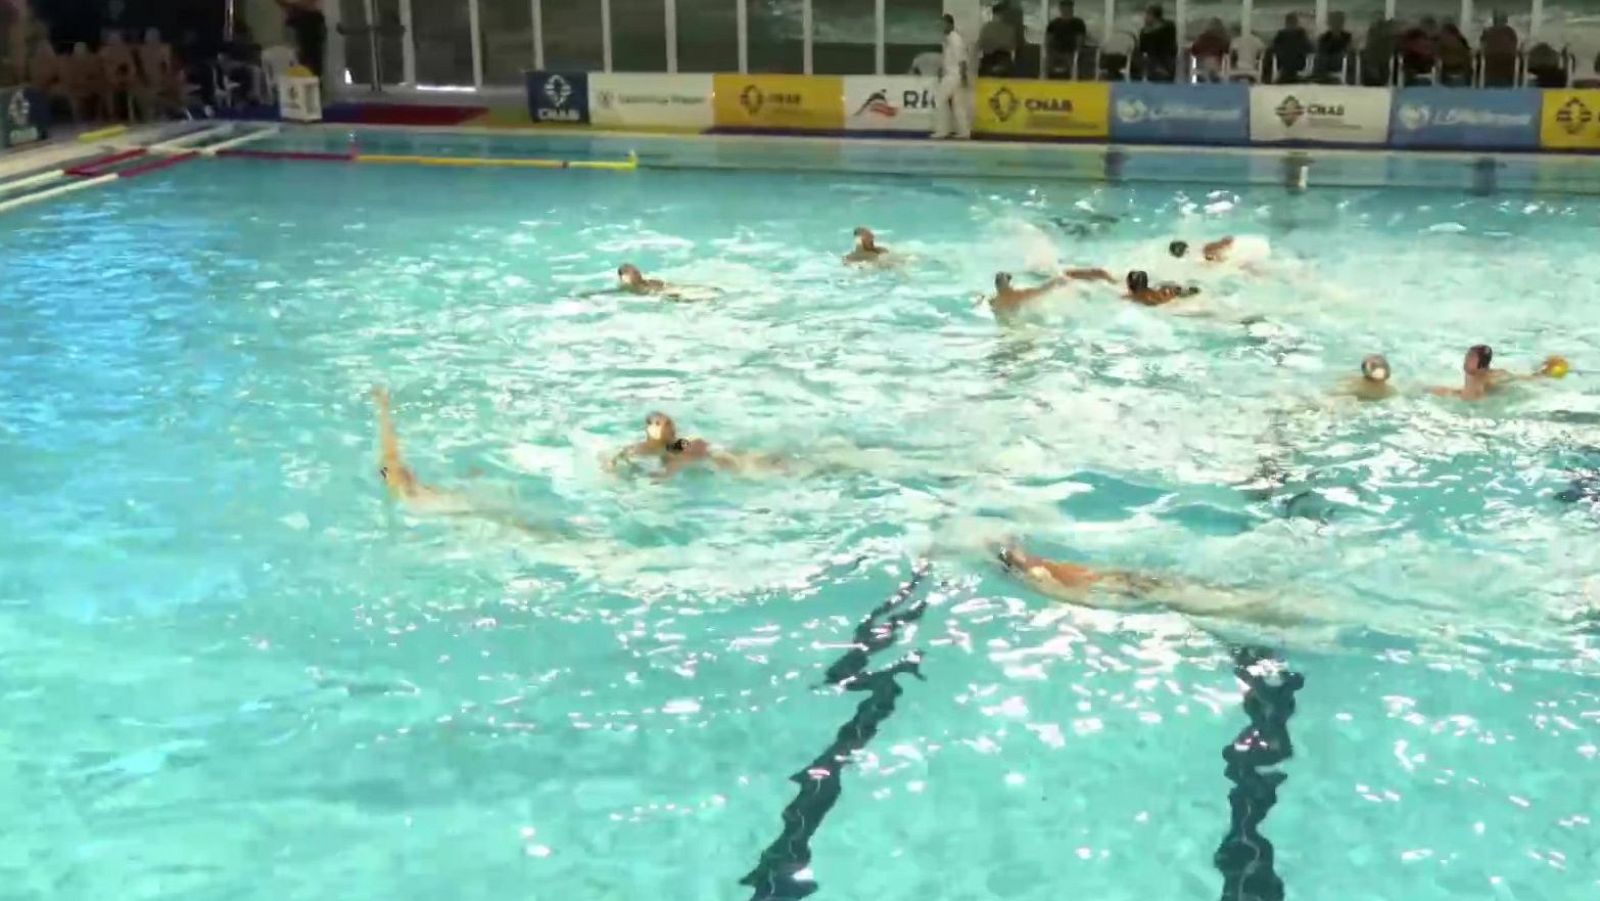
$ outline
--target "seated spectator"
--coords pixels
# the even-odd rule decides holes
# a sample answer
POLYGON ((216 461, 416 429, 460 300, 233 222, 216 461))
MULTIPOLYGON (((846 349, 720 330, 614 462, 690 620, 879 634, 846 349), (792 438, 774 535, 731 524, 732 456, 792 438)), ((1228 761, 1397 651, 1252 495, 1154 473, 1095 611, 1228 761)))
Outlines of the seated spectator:
POLYGON ((1075 63, 1078 53, 1087 45, 1087 30, 1085 22, 1076 16, 1073 0, 1061 0, 1058 17, 1051 21, 1047 27, 1045 45, 1047 74, 1053 78, 1077 76, 1075 63))
POLYGON ((1276 83, 1294 83, 1300 81, 1314 48, 1309 35, 1301 25, 1297 13, 1288 13, 1285 18, 1285 24, 1272 41, 1273 79, 1276 83))
POLYGON ((1317 40, 1313 70, 1313 80, 1325 83, 1344 81, 1353 36, 1345 28, 1346 19, 1343 12, 1333 11, 1328 14, 1328 28, 1317 40))
POLYGON ((132 49, 124 42, 121 32, 107 28, 99 55, 102 67, 108 113, 114 117, 125 109, 130 121, 148 116, 150 109, 149 88, 138 69, 132 49))
POLYGON ((52 105, 59 101, 67 105, 74 120, 81 118, 79 109, 68 86, 65 63, 47 40, 40 40, 27 61, 27 83, 43 94, 52 105))
POLYGON ((1473 78, 1473 62, 1472 51, 1464 35, 1454 23, 1445 23, 1437 43, 1440 78, 1441 84, 1449 86, 1471 86, 1473 78))
POLYGON ((1196 62, 1196 75, 1198 81, 1215 82, 1221 81, 1223 64, 1230 52, 1231 37, 1221 18, 1212 18, 1191 46, 1190 51, 1196 62))
POLYGON ((1164 18, 1164 13, 1161 5, 1152 5, 1146 9, 1144 26, 1139 36, 1135 50, 1134 67, 1134 76, 1150 81, 1174 81, 1177 65, 1177 34, 1175 25, 1164 18))
POLYGON ((76 120, 80 122, 89 120, 93 115, 110 116, 113 106, 108 97, 107 84, 101 59, 91 51, 86 43, 80 41, 74 45, 73 52, 63 63, 63 79, 76 120))
POLYGON ((1403 34, 1400 47, 1402 71, 1405 85, 1431 84, 1437 59, 1437 40, 1438 28, 1436 20, 1429 16, 1424 16, 1418 23, 1403 34))
POLYGON ((1527 72, 1534 80, 1535 85, 1540 88, 1565 88, 1567 84, 1567 72, 1560 53, 1548 44, 1541 42, 1529 50, 1527 56, 1527 72))
POLYGON ((144 42, 138 48, 138 62, 153 108, 182 114, 186 112, 185 98, 188 90, 188 83, 183 69, 176 61, 171 47, 162 40, 158 29, 150 28, 146 30, 144 42))
POLYGON ((1516 77, 1517 56, 1520 48, 1520 40, 1516 32, 1509 24, 1505 13, 1497 11, 1493 14, 1492 24, 1482 32, 1480 43, 1484 67, 1483 84, 1487 87, 1509 87, 1515 85, 1516 77))
POLYGON ((1391 84, 1393 63, 1396 49, 1395 23, 1379 11, 1374 14, 1360 53, 1361 83, 1366 86, 1385 86, 1391 84))
POLYGON ((990 19, 980 29, 976 48, 978 59, 978 74, 985 77, 1005 77, 1014 73, 1017 47, 1015 28, 1006 15, 1008 4, 1003 0, 994 7, 990 19))

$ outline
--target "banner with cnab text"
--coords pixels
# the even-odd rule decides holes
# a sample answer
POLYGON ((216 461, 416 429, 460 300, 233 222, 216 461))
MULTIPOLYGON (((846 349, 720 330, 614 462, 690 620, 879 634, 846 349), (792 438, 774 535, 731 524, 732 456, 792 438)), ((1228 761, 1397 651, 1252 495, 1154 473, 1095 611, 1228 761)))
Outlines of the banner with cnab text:
POLYGON ((843 79, 835 76, 717 74, 713 81, 713 110, 715 127, 723 129, 788 131, 839 131, 845 128, 844 91, 843 79))
POLYGON ((979 79, 977 83, 974 130, 982 135, 1017 138, 1053 138, 1106 139, 1110 133, 1110 85, 1106 83, 1049 81, 1029 79, 979 79))

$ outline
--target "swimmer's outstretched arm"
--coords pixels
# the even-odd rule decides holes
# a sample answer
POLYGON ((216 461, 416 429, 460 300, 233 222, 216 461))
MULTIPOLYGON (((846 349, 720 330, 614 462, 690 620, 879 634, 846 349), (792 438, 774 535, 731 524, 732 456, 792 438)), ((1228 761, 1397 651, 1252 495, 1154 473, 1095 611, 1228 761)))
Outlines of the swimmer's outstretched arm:
POLYGON ((380 446, 380 460, 386 466, 403 466, 404 463, 397 434, 391 414, 389 393, 385 387, 377 386, 372 389, 371 395, 377 408, 380 446))
POLYGON ((1107 270, 1099 268, 1089 269, 1066 269, 1061 273, 1061 277, 1068 280, 1095 281, 1104 281, 1115 284, 1119 281, 1107 270))

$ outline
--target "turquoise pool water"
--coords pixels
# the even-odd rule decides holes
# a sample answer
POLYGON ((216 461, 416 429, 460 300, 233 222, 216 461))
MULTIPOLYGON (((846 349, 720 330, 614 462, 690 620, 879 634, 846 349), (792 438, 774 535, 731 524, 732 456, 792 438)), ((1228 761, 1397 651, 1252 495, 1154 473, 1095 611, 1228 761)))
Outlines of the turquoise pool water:
POLYGON ((1294 739, 1263 834, 1284 893, 1298 899, 1585 898, 1597 892, 1600 795, 1600 512, 1584 474, 1600 468, 1600 403, 1590 371, 1475 406, 1415 395, 1366 406, 1327 397, 1365 352, 1386 351, 1404 389, 1457 380, 1464 347, 1483 340, 1514 370, 1558 351, 1595 370, 1594 202, 1395 189, 1310 191, 717 172, 498 172, 206 160, 7 214, 0 236, 0 484, 9 536, 0 555, 1 811, 17 828, 0 855, 6 895, 27 898, 733 898, 968 899, 1277 897, 1260 840, 1230 832, 1230 790, 1259 803, 1262 783, 1225 771, 1222 752, 1251 721, 1232 669, 1236 644, 1267 645, 1305 684, 1262 716, 1294 739), (1055 605, 997 570, 986 546, 1008 535, 1057 557, 1256 591, 1318 623, 1286 628, 1149 611, 1127 616, 1055 605), (1009 330, 973 304, 995 272, 1055 261, 1199 279, 1211 319, 1132 307, 1107 292, 1067 292, 1009 330), (789 455, 785 474, 622 480, 600 465, 657 408, 724 447, 789 455), (389 385, 405 450, 424 480, 464 491, 493 517, 427 518, 393 506, 376 479, 371 385, 389 385), (893 594, 925 556, 932 565, 869 671, 920 651, 920 673, 868 678, 877 697, 824 686, 862 617, 893 594), (1222 234, 1271 243, 1260 274, 1178 270, 1160 256, 1166 239, 1222 234), (593 295, 620 261, 724 292, 704 305, 593 295), (851 272, 837 262, 858 223, 916 259, 899 272, 851 272), (858 748, 823 816, 828 780, 788 778, 838 747, 858 748), (507 516, 552 527, 563 537, 537 538, 500 523, 507 516))

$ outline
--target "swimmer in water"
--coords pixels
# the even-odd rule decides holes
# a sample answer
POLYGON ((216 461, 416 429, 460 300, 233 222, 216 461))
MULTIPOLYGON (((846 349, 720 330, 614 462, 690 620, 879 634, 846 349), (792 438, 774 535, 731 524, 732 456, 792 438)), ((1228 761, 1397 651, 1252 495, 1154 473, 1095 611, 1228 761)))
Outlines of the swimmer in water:
POLYGON ((1166 304, 1178 298, 1194 296, 1201 292, 1197 286, 1183 286, 1167 281, 1154 287, 1150 285, 1149 276, 1147 272, 1135 270, 1128 273, 1125 282, 1127 289, 1124 298, 1146 306, 1158 306, 1166 304))
POLYGON ((1308 618, 1281 608, 1265 595, 1214 587, 1207 587, 1125 570, 1098 570, 1078 564, 1051 560, 1030 553, 1012 544, 997 552, 1001 564, 1031 588, 1056 600, 1077 606, 1124 612, 1164 609, 1199 618, 1225 618, 1267 625, 1289 625, 1307 622, 1308 618))
POLYGON ((1370 354, 1361 361, 1359 376, 1348 378, 1344 383, 1342 393, 1364 401, 1374 401, 1383 400, 1393 396, 1397 392, 1389 382, 1391 371, 1388 362, 1382 354, 1370 354))
POLYGON ((1007 272, 996 273, 994 282, 996 293, 986 300, 997 319, 1005 319, 1015 314, 1026 304, 1046 295, 1070 281, 1105 281, 1115 284, 1115 278, 1103 269, 1067 269, 1039 285, 1027 288, 1018 288, 1013 285, 1012 275, 1007 272))
POLYGON ((887 248, 877 244, 874 233, 866 227, 857 227, 854 231, 855 245, 852 251, 844 256, 844 260, 847 264, 870 263, 882 264, 891 262, 893 258, 887 248))
POLYGON ((674 421, 665 413, 653 412, 647 416, 645 423, 645 440, 625 448, 611 459, 611 468, 616 469, 638 460, 656 459, 662 467, 655 475, 655 479, 666 479, 689 467, 708 463, 722 471, 743 471, 756 468, 773 468, 779 465, 778 461, 764 457, 732 454, 713 450, 707 441, 696 438, 679 437, 674 421))
POLYGON ((668 284, 661 279, 646 278, 636 266, 630 263, 623 263, 617 270, 618 290, 640 296, 657 296, 670 301, 689 301, 709 299, 717 293, 714 289, 707 289, 690 286, 668 284))
POLYGON ((1430 393, 1439 396, 1448 396, 1470 401, 1481 400, 1491 392, 1509 383, 1542 378, 1559 378, 1568 371, 1568 363, 1563 357, 1552 355, 1546 359, 1539 370, 1527 375, 1520 375, 1492 368, 1493 352, 1491 346, 1480 344, 1468 348, 1463 365, 1463 384, 1461 388, 1435 387, 1430 389, 1430 393))
MULTIPOLYGON (((1228 236, 1202 245, 1202 257, 1207 262, 1216 263, 1225 261, 1235 242, 1234 236, 1228 236)), ((1169 244, 1169 253, 1176 258, 1184 258, 1189 250, 1189 243, 1176 239, 1169 244)))

